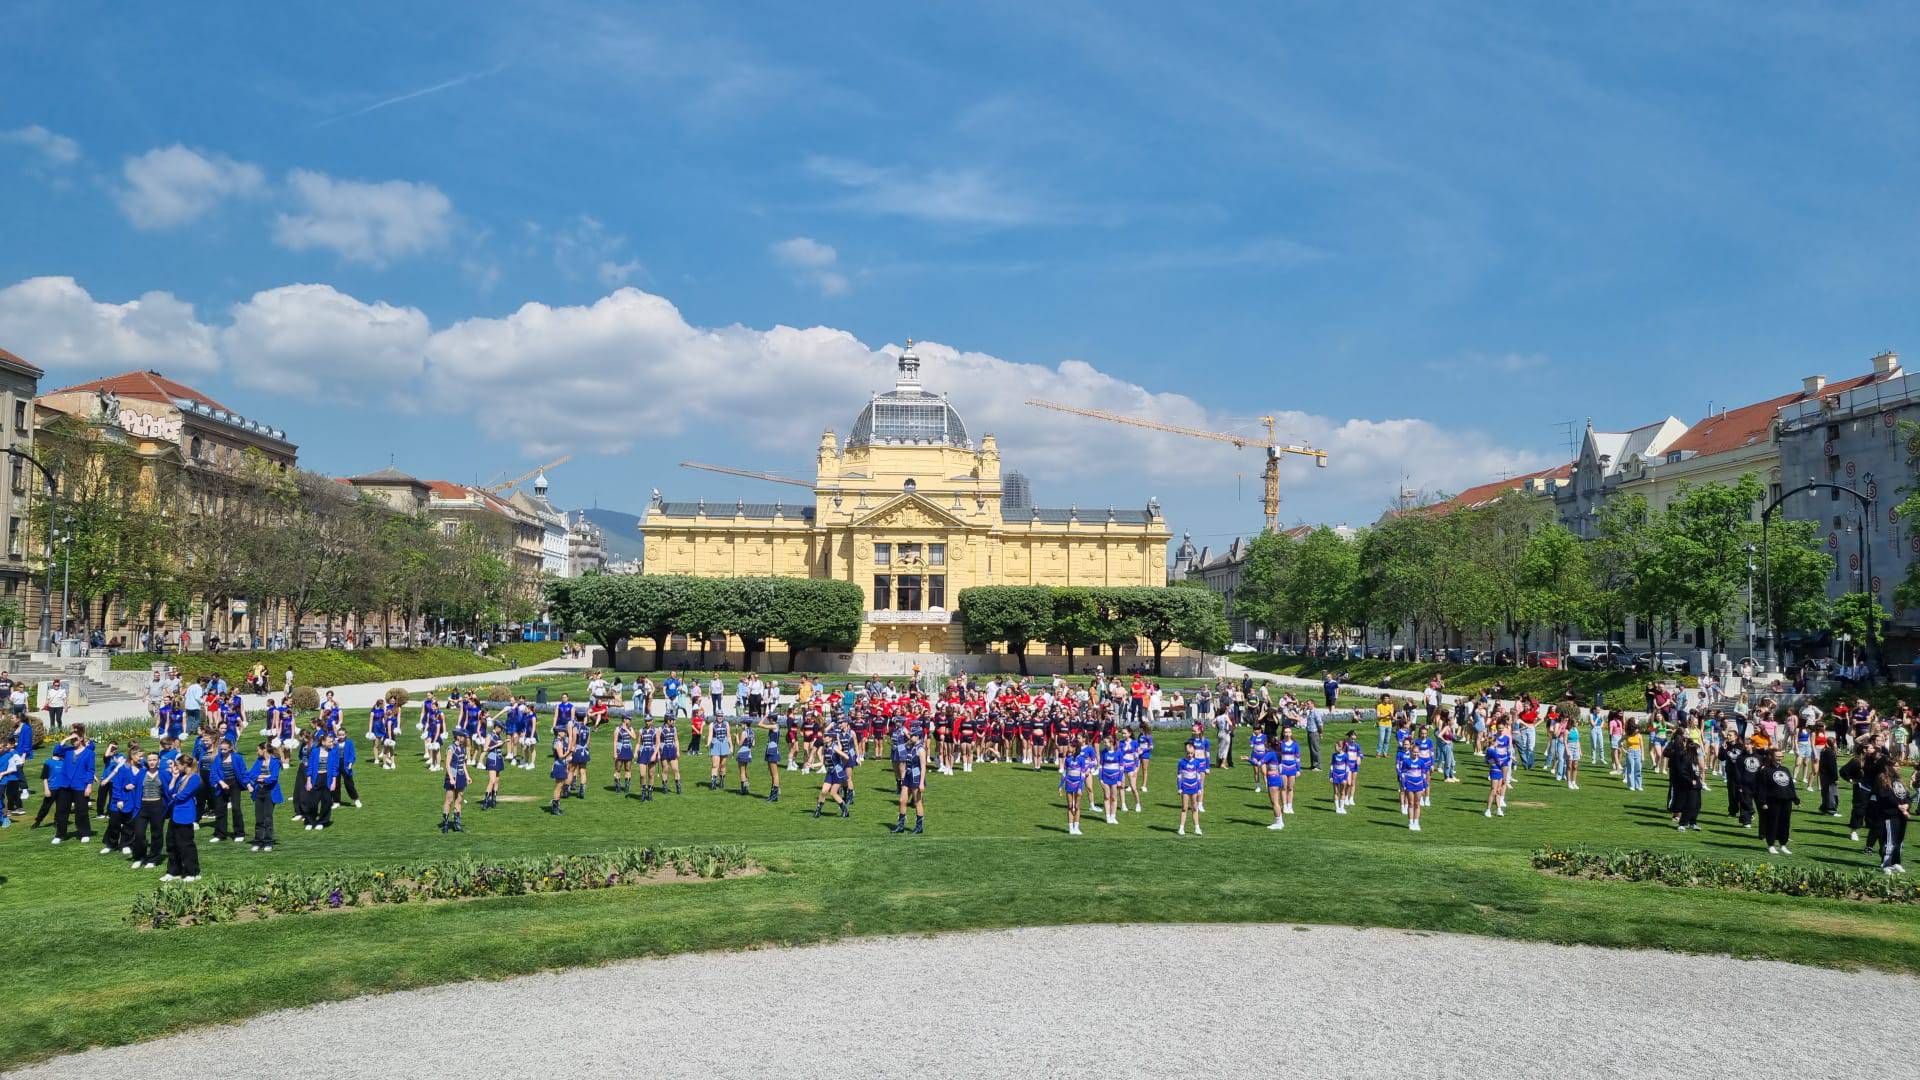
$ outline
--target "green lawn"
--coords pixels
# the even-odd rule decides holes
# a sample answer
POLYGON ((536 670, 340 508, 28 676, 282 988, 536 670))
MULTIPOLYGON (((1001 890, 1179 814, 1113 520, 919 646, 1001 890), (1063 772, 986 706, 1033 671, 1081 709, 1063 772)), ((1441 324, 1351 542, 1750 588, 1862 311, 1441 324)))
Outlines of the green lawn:
POLYGON ((146 670, 159 661, 177 667, 187 679, 218 674, 234 684, 240 683, 257 661, 267 665, 270 684, 277 692, 285 669, 293 667, 297 685, 323 688, 360 683, 458 676, 533 665, 560 656, 561 642, 517 642, 492 645, 488 656, 480 656, 467 649, 444 647, 344 650, 327 649, 175 654, 122 653, 110 659, 114 670, 146 670))
MULTIPOLYGON (((1411 690, 1423 688, 1432 677, 1439 675, 1448 693, 1473 693, 1503 682, 1509 695, 1527 693, 1544 700, 1557 700, 1570 689, 1583 704, 1601 693, 1611 707, 1644 708, 1643 689, 1650 679, 1645 673, 1565 670, 1542 668, 1380 660, 1326 659, 1264 654, 1235 656, 1228 658, 1254 670, 1319 680, 1329 672, 1346 673, 1353 684, 1411 690)), ((1692 676, 1670 676, 1689 686, 1698 683, 1692 676)))
MULTIPOLYGON (((1085 837, 1068 838, 1053 774, 1002 764, 932 781, 927 836, 892 836, 886 764, 864 765, 853 819, 810 817, 818 778, 784 772, 781 804, 696 788, 646 804, 606 793, 610 732, 601 733, 591 794, 556 820, 538 810, 548 786, 544 771, 508 770, 505 792, 525 798, 490 812, 468 811, 465 835, 438 833, 439 781, 408 751, 398 772, 360 767, 363 809, 339 808, 334 831, 307 834, 281 814, 281 849, 260 856, 228 844, 200 845, 207 876, 314 870, 344 863, 391 865, 465 853, 511 855, 597 850, 640 843, 740 842, 770 872, 742 879, 360 910, 167 931, 134 931, 122 921, 130 899, 158 876, 76 845, 49 846, 50 829, 0 831, 0 960, 11 976, 0 985, 0 1065, 356 994, 688 950, 821 941, 847 935, 1087 922, 1260 921, 1406 927, 1538 940, 1727 953, 1811 963, 1920 971, 1920 909, 1564 879, 1531 870, 1527 855, 1543 841, 1642 847, 1750 860, 1768 859, 1752 835, 1709 813, 1705 832, 1679 835, 1666 825, 1662 779, 1630 798, 1605 771, 1590 772, 1580 793, 1528 773, 1503 820, 1482 818, 1483 770, 1469 763, 1463 784, 1438 786, 1422 833, 1405 829, 1384 763, 1368 761, 1357 813, 1334 816, 1321 774, 1303 775, 1297 815, 1275 834, 1246 769, 1213 776, 1206 837, 1175 837, 1171 738, 1163 738, 1145 811, 1110 827, 1088 817, 1085 837)), ((1835 821, 1799 815, 1795 858, 1843 867, 1866 865, 1835 821)), ((687 758, 685 775, 705 774, 705 759, 687 758)), ((765 768, 755 765, 754 792, 765 793, 765 768)), ((1707 805, 1724 808, 1717 786, 1707 805)))

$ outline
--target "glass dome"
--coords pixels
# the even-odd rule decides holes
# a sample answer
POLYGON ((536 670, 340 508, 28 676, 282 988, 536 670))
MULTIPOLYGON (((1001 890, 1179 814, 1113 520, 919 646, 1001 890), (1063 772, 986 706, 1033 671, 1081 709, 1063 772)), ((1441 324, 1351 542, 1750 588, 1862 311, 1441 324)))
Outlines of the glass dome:
POLYGON ((848 447, 883 445, 941 445, 970 450, 972 445, 963 421, 943 396, 928 392, 919 386, 919 361, 910 341, 899 357, 899 378, 893 390, 875 395, 857 417, 848 439, 848 447))

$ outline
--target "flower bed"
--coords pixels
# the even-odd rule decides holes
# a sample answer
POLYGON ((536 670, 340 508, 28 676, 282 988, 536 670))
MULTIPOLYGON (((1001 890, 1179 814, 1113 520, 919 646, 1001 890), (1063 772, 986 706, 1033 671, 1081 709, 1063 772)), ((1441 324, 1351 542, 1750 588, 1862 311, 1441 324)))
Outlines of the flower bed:
POLYGON ((1779 863, 1745 863, 1686 855, 1658 853, 1643 849, 1599 849, 1544 847, 1532 852, 1534 868, 1565 876, 1589 879, 1650 882, 1677 887, 1727 889, 1802 897, 1894 903, 1920 902, 1920 885, 1905 875, 1889 876, 1874 870, 1837 870, 1779 863))
POLYGON ((700 846, 623 848, 603 853, 496 859, 471 859, 387 868, 349 868, 313 873, 202 883, 166 883, 134 901, 126 920, 139 928, 166 929, 371 906, 599 889, 638 884, 668 876, 714 879, 753 869, 742 845, 704 845, 700 846))

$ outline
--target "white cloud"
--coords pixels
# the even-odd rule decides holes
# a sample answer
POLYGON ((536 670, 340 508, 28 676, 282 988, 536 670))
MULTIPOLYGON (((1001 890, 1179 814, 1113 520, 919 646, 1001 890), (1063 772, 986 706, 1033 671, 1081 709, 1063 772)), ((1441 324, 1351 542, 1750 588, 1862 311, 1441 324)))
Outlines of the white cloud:
POLYGON ((375 386, 404 393, 424 366, 424 351, 430 330, 427 317, 417 309, 379 303, 367 304, 322 284, 295 284, 260 292, 230 309, 231 323, 221 334, 221 345, 235 379, 243 385, 280 393, 351 398, 375 386))
POLYGON ((554 264, 561 272, 576 280, 592 280, 609 289, 618 288, 644 272, 644 265, 630 254, 626 237, 609 231, 600 221, 588 215, 581 215, 565 226, 549 231, 531 222, 526 228, 534 243, 550 247, 554 264))
POLYGON ((813 156, 805 162, 808 172, 845 190, 841 208, 876 215, 910 217, 942 224, 990 227, 1004 227, 1070 220, 1084 216, 1074 210, 1014 189, 1006 180, 981 168, 930 167, 923 169, 878 166, 830 156, 813 156))
POLYGON ((35 153, 40 165, 52 167, 64 167, 77 162, 82 154, 77 140, 51 131, 39 125, 30 125, 8 131, 0 132, 0 142, 23 146, 35 153))
POLYGON ((838 254, 834 247, 805 236, 797 236, 772 244, 770 249, 777 262, 796 271, 799 277, 827 296, 844 295, 849 289, 848 278, 837 268, 838 254))
POLYGON ((217 368, 219 360, 212 329, 196 318, 193 306, 165 292, 150 292, 137 299, 118 304, 96 301, 70 277, 37 277, 0 289, 0 345, 48 370, 82 368, 93 371, 148 367, 180 372, 202 372, 217 368))
POLYGON ((260 168, 216 154, 204 154, 177 144, 127 159, 122 166, 123 184, 115 192, 117 202, 132 224, 141 229, 165 229, 183 226, 204 216, 225 199, 253 197, 264 189, 264 178, 260 168))
POLYGON ((287 186, 294 208, 275 217, 274 242, 293 251, 328 250, 348 260, 382 267, 391 261, 444 246, 453 234, 454 218, 451 200, 434 186, 398 180, 375 182, 342 180, 304 169, 288 173, 287 186))

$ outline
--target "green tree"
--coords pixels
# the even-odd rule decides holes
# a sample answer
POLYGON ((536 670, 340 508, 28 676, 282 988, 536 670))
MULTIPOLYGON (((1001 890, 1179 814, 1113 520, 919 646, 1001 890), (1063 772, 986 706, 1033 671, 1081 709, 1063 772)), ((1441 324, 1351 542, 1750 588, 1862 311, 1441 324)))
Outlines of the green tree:
POLYGON ((765 649, 768 638, 777 636, 781 626, 779 577, 736 577, 714 579, 718 591, 716 624, 710 629, 739 636, 744 650, 742 670, 755 670, 757 657, 765 649))
POLYGON ((1028 674, 1026 650, 1033 641, 1045 639, 1053 618, 1054 606, 1052 591, 1042 586, 979 586, 961 590, 958 615, 963 621, 963 637, 969 647, 983 649, 996 643, 1004 643, 1008 652, 1016 656, 1021 675, 1028 674))
POLYGON ((1287 625, 1286 590, 1292 575, 1292 566, 1298 554, 1296 542, 1284 534, 1268 530, 1253 538, 1249 543, 1243 564, 1239 584, 1233 599, 1235 613, 1250 624, 1274 635, 1287 625))
POLYGON ((775 635, 787 644, 789 673, 796 670, 797 657, 802 650, 850 651, 858 642, 864 626, 865 598, 863 591, 851 582, 821 579, 778 578, 776 589, 777 613, 775 635))
POLYGON ((1890 615, 1873 595, 1862 592, 1849 592, 1833 599, 1828 616, 1828 628, 1837 640, 1843 633, 1853 642, 1856 649, 1865 649, 1869 643, 1881 641, 1890 615))
POLYGON ((1063 646, 1066 653, 1068 674, 1074 674, 1075 650, 1103 643, 1102 614, 1091 589, 1083 587, 1062 587, 1054 590, 1052 612, 1045 639, 1049 643, 1063 646))
POLYGON ((1519 618, 1526 623, 1543 622, 1553 631, 1556 649, 1571 625, 1581 619, 1588 610, 1593 577, 1586 546, 1568 530, 1556 524, 1548 524, 1532 532, 1522 553, 1518 579, 1522 588, 1518 609, 1519 618))
POLYGON ((1354 597, 1360 573, 1359 555, 1356 545, 1324 525, 1311 532, 1297 544, 1282 586, 1282 606, 1287 624, 1301 627, 1310 634, 1317 630, 1320 642, 1327 645, 1336 629, 1343 631, 1352 625, 1354 597))

